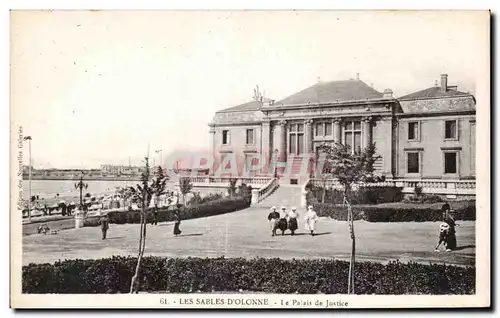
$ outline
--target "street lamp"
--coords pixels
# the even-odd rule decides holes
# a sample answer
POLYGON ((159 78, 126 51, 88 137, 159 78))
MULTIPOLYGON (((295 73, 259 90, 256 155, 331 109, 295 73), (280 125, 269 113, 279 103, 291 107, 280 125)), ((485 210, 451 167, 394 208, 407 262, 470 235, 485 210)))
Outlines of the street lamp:
POLYGON ((75 189, 79 189, 80 191, 80 210, 83 210, 83 198, 82 193, 83 189, 87 189, 88 188, 88 184, 83 182, 83 179, 84 173, 82 170, 80 180, 79 182, 75 184, 75 189))
POLYGON ((162 161, 162 149, 158 149, 160 150, 155 150, 155 153, 160 154, 160 161, 159 166, 162 166, 163 162, 162 161))
POLYGON ((32 173, 31 160, 31 142, 32 138, 31 136, 27 136, 22 139, 24 140, 28 140, 29 148, 29 190, 28 209, 28 222, 31 222, 31 183, 32 173))

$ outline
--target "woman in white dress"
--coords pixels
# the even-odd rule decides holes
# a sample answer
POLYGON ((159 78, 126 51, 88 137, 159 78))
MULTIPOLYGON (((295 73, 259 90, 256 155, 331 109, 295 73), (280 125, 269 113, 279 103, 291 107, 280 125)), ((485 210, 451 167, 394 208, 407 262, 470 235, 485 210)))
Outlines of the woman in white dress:
POLYGON ((304 218, 305 222, 305 227, 306 231, 309 231, 311 236, 314 236, 315 226, 318 219, 317 213, 314 211, 312 206, 309 206, 305 216, 304 218))

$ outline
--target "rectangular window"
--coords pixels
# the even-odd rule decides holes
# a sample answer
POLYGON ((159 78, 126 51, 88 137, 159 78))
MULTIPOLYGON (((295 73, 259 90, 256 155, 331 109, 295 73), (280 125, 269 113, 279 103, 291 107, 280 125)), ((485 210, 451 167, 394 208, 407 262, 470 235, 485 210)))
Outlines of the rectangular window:
POLYGON ((247 129, 246 132, 246 144, 249 145, 253 145, 254 143, 254 129, 247 129))
POLYGON ((304 153, 304 125, 302 124, 291 124, 289 127, 288 142, 289 140, 289 148, 288 146, 289 153, 295 155, 304 153))
POLYGON ((300 154, 304 152, 304 134, 298 134, 297 137, 298 138, 297 143, 297 154, 300 154))
POLYGON ((415 152, 411 153, 407 153, 407 173, 420 173, 419 154, 418 152, 415 152))
POLYGON ((457 172, 457 153, 455 152, 452 152, 448 153, 444 153, 445 169, 445 174, 456 174, 457 172))
POLYGON ((356 151, 361 148, 361 132, 354 132, 354 139, 353 150, 356 151))
POLYGON ((408 125, 408 140, 418 140, 419 132, 418 130, 419 128, 418 122, 409 122, 408 125))
POLYGON ((330 136, 328 135, 332 135, 332 123, 325 123, 325 135, 330 136))
POLYGON ((457 132, 458 134, 457 127, 457 121, 455 120, 451 120, 449 121, 445 121, 445 139, 457 139, 457 132))
POLYGON ((224 145, 229 144, 229 130, 223 130, 222 133, 222 144, 224 145))
POLYGON ((297 135, 295 134, 290 134, 290 141, 289 146, 290 144, 289 151, 291 154, 295 154, 296 152, 297 135))
POLYGON ((323 130, 323 123, 317 123, 316 126, 316 136, 322 136, 324 135, 323 130))
POLYGON ((344 143, 345 145, 350 147, 352 152, 356 152, 360 147, 361 149, 361 140, 362 136, 361 131, 361 122, 357 121, 349 121, 344 123, 344 143))
POLYGON ((346 132, 345 135, 345 145, 350 146, 352 150, 353 143, 352 132, 346 132))

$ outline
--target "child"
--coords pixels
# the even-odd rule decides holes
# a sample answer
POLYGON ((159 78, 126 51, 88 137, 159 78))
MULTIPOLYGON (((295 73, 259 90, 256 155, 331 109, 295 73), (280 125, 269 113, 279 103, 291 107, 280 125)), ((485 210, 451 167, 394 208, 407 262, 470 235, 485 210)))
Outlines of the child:
POLYGON ((447 252, 451 251, 448 247, 448 237, 450 234, 450 227, 448 223, 444 222, 440 224, 439 240, 435 248, 435 251, 439 252, 439 247, 443 242, 445 246, 447 252))

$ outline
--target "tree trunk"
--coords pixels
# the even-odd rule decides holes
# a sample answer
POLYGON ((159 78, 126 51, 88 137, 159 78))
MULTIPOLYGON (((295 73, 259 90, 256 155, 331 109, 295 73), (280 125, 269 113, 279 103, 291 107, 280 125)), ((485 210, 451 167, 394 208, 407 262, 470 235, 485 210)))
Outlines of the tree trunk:
POLYGON ((326 191, 325 187, 323 187, 322 192, 322 201, 320 201, 324 204, 325 203, 326 191))
POLYGON ((355 242, 354 223, 354 219, 351 207, 348 201, 347 200, 347 188, 344 193, 344 201, 347 205, 348 211, 348 221, 350 230, 350 234, 352 242, 351 249, 351 253, 349 266, 348 283, 348 294, 354 294, 354 278, 355 256, 355 242))
MULTIPOLYGON (((142 261, 143 249, 143 242, 145 239, 144 235, 145 222, 144 213, 141 212, 141 220, 140 237, 139 244, 138 257, 134 275, 131 282, 130 289, 130 293, 132 294, 136 290, 137 280, 139 276, 141 261, 142 261)), ((144 206, 143 209, 144 211, 144 206)))

